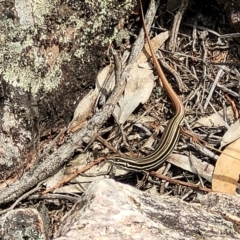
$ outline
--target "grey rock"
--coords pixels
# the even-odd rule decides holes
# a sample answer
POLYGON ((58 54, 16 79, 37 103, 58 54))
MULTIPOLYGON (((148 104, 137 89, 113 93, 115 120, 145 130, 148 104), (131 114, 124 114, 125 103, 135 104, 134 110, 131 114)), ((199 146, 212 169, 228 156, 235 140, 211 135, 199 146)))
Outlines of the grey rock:
MULTIPOLYGON (((240 235, 235 231, 233 222, 224 218, 221 212, 228 211, 227 205, 232 207, 231 202, 232 196, 226 196, 229 201, 225 201, 225 205, 219 204, 215 210, 212 206, 211 199, 217 204, 216 199, 207 196, 205 200, 202 199, 203 204, 197 203, 188 203, 176 198, 165 196, 153 196, 145 192, 142 192, 130 186, 118 183, 108 179, 92 183, 81 200, 77 202, 68 214, 63 218, 59 229, 55 236, 54 240, 87 239, 169 239, 240 239, 240 235)), ((231 213, 239 216, 240 202, 240 198, 235 196, 234 203, 234 207, 236 211, 231 213)), ((214 193, 212 196, 218 194, 214 193)))
POLYGON ((0 219, 0 239, 7 240, 21 240, 25 239, 32 240, 44 240, 48 239, 47 234, 44 229, 44 225, 41 216, 37 210, 28 208, 29 209, 22 209, 12 210, 10 211, 1 218, 0 219))

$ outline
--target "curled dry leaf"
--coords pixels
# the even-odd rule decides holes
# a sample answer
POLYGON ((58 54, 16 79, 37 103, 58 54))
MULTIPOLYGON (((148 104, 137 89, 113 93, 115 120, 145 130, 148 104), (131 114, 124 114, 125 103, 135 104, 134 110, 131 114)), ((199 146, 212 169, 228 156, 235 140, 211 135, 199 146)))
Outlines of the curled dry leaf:
POLYGON ((240 139, 239 139, 227 146, 217 161, 213 175, 212 186, 213 191, 216 191, 224 193, 233 194, 235 193, 237 185, 239 179, 240 167, 240 139))
MULTIPOLYGON (((144 48, 137 62, 133 67, 130 72, 130 79, 132 80, 127 83, 124 94, 117 105, 114 110, 114 114, 118 121, 123 124, 128 118, 133 111, 137 108, 140 103, 145 103, 149 98, 151 94, 152 90, 154 86, 154 77, 152 68, 146 63, 150 57, 150 52, 148 44, 145 44, 144 48)), ((166 31, 158 35, 151 40, 154 52, 169 38, 170 32, 166 31)))
POLYGON ((152 69, 149 69, 149 65, 145 62, 145 68, 139 66, 135 64, 131 70, 130 73, 131 77, 131 81, 129 81, 126 85, 125 89, 124 94, 120 99, 114 110, 114 114, 119 123, 123 124, 140 103, 145 103, 149 98, 151 93, 154 86, 154 77, 152 69))
MULTIPOLYGON (((156 52, 163 44, 169 37, 170 35, 170 31, 166 31, 156 36, 152 39, 151 40, 151 44, 154 52, 156 52)), ((149 45, 146 43, 142 52, 139 57, 137 61, 137 65, 138 64, 148 61, 148 60, 151 56, 150 52, 149 45)))
POLYGON ((90 91, 79 103, 76 109, 75 110, 73 119, 70 123, 68 127, 68 132, 73 132, 80 128, 85 121, 87 120, 92 113, 94 105, 101 89, 104 84, 105 80, 109 74, 111 70, 111 65, 107 65, 102 71, 101 70, 97 77, 97 81, 95 89, 90 91))
MULTIPOLYGON (((119 105, 115 107, 114 113, 120 123, 124 123, 129 116, 135 109, 139 104, 147 101, 151 93, 154 86, 154 78, 153 74, 152 69, 146 62, 150 57, 148 44, 146 44, 144 49, 139 58, 136 65, 132 69, 129 74, 131 81, 128 82, 123 97, 119 100, 119 105)), ((73 119, 68 127, 68 131, 73 132, 80 128, 89 117, 92 113, 93 108, 99 93, 111 69, 111 66, 107 66, 98 74, 96 88, 88 93, 79 103, 75 111, 73 119)), ((170 34, 170 32, 166 31, 153 38, 151 41, 153 46, 153 50, 155 51, 166 41, 170 34)))

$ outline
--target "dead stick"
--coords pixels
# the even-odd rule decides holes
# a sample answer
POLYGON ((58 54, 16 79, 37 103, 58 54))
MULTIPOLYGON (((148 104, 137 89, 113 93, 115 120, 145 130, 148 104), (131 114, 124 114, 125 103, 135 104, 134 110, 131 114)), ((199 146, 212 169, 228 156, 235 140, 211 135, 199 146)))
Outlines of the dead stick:
POLYGON ((168 177, 159 173, 157 173, 153 171, 151 171, 150 174, 152 176, 160 178, 165 180, 169 182, 177 185, 181 185, 186 186, 192 188, 196 190, 199 190, 207 192, 212 192, 212 189, 203 187, 200 186, 192 183, 185 182, 168 177))

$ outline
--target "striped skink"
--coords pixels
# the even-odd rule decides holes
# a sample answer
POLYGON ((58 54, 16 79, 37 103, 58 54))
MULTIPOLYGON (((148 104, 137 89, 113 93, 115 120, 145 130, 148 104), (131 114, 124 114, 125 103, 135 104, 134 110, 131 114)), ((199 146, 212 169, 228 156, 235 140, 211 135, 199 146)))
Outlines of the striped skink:
POLYGON ((125 157, 116 155, 111 157, 109 161, 119 166, 128 170, 137 171, 148 171, 156 169, 163 163, 173 150, 178 140, 180 129, 180 124, 184 117, 184 107, 181 101, 178 96, 173 89, 167 79, 154 53, 145 23, 143 11, 141 3, 141 0, 140 1, 141 12, 143 23, 143 27, 149 47, 155 68, 156 68, 159 78, 161 81, 168 94, 171 99, 174 106, 176 110, 174 117, 169 121, 163 133, 158 146, 150 155, 144 157, 138 158, 125 157))

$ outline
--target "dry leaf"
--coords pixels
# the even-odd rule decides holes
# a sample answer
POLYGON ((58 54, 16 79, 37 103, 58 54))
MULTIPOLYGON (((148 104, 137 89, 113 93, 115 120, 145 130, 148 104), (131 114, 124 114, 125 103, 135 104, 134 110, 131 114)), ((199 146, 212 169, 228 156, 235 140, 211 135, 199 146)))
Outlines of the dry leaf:
POLYGON ((54 187, 57 183, 63 179, 64 175, 65 167, 64 167, 59 170, 59 171, 49 178, 48 179, 44 184, 45 185, 47 189, 54 187))
POLYGON ((225 146, 239 138, 240 138, 240 120, 237 120, 234 124, 233 123, 224 135, 220 144, 221 145, 220 149, 225 146))
POLYGON ((73 132, 81 126, 82 126, 82 123, 85 122, 92 113, 93 108, 99 93, 103 85, 105 80, 109 74, 109 73, 111 70, 111 65, 107 65, 102 71, 101 70, 97 77, 97 81, 95 89, 90 91, 79 103, 75 110, 73 119, 70 123, 68 127, 68 131, 71 132, 73 132))
MULTIPOLYGON (((204 117, 200 119, 194 124, 193 128, 205 126, 210 127, 221 126, 225 126, 225 124, 223 118, 224 114, 223 114, 223 110, 222 110, 217 113, 215 113, 207 117, 204 117)), ((234 114, 231 107, 227 107, 227 109, 225 110, 224 111, 226 111, 226 114, 227 119, 233 120, 234 118, 234 114)))
MULTIPOLYGON (((151 68, 146 62, 150 56, 148 44, 145 45, 145 50, 141 53, 136 65, 132 69, 129 75, 131 75, 131 81, 128 82, 125 90, 124 95, 120 100, 114 111, 115 116, 116 116, 120 123, 124 123, 129 116, 136 108, 139 104, 147 101, 151 93, 153 88, 154 82, 153 70, 151 68)), ((80 102, 75 110, 74 117, 70 124, 69 123, 68 131, 73 132, 81 126, 87 119, 91 114, 96 100, 98 96, 100 90, 110 70, 110 66, 108 66, 102 70, 98 76, 98 80, 95 89, 89 92, 80 102)), ((169 36, 171 32, 167 31, 160 34, 153 38, 151 41, 154 51, 156 51, 166 40, 169 36)))
POLYGON ((193 162, 193 166, 192 164, 187 156, 176 154, 171 154, 167 160, 169 162, 183 169, 196 174, 198 173, 199 175, 210 182, 212 181, 212 176, 214 168, 212 165, 206 162, 204 162, 194 156, 191 156, 191 161, 193 162))
MULTIPOLYGON (((54 187, 55 185, 76 171, 84 167, 88 164, 87 159, 92 158, 91 154, 89 151, 88 153, 77 155, 69 164, 69 165, 64 168, 63 168, 50 178, 44 183, 47 189, 54 187)), ((81 193, 86 189, 87 189, 91 182, 94 181, 98 181, 103 179, 107 177, 104 175, 94 176, 92 177, 88 176, 84 176, 78 175, 67 185, 61 187, 54 190, 54 193, 81 193), (75 184, 75 182, 82 183, 80 184, 75 184)), ((100 164, 94 166, 85 173, 94 174, 95 174, 99 172, 107 172, 110 163, 106 162, 104 165, 100 164)))
POLYGON ((145 62, 146 68, 141 68, 135 64, 131 70, 129 74, 131 75, 131 81, 127 82, 123 96, 120 99, 114 110, 114 114, 118 121, 122 124, 127 120, 130 115, 136 108, 141 103, 145 103, 149 98, 151 93, 154 86, 154 77, 152 69, 149 69, 149 65, 145 62))
MULTIPOLYGON (((84 192, 84 190, 82 186, 79 185, 81 184, 67 184, 69 185, 62 186, 54 190, 54 193, 66 193, 68 194, 73 193, 80 194, 84 192)), ((90 182, 90 179, 89 180, 90 182)))
MULTIPOLYGON (((152 39, 151 38, 151 43, 153 50, 153 52, 156 52, 169 37, 170 35, 170 31, 166 31, 158 35, 152 39)), ((138 64, 148 61, 149 57, 150 59, 151 53, 150 55, 149 45, 146 43, 144 47, 144 49, 140 55, 137 61, 137 65, 138 64)))
POLYGON ((224 193, 234 194, 236 190, 237 184, 239 179, 240 167, 240 139, 239 139, 227 146, 217 161, 213 175, 212 186, 213 191, 216 191, 224 193))
POLYGON ((163 132, 164 129, 163 126, 158 126, 158 128, 157 126, 152 134, 151 135, 151 131, 149 135, 150 136, 144 143, 142 147, 144 149, 151 149, 153 150, 153 148, 152 148, 154 143, 156 139, 156 136, 160 133, 158 132, 163 132))

